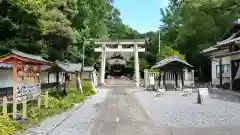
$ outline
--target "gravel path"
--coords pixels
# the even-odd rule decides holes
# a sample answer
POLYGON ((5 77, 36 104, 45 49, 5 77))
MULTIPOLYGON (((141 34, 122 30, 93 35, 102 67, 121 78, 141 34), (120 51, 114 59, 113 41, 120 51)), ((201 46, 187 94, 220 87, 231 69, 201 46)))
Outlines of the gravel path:
POLYGON ((197 98, 197 94, 195 93, 191 96, 187 97, 183 97, 180 92, 167 92, 164 96, 160 97, 155 97, 156 93, 154 92, 134 92, 134 95, 149 113, 152 119, 154 119, 156 124, 161 125, 167 127, 170 132, 174 135, 193 135, 191 134, 198 135, 202 134, 221 135, 225 135, 229 134, 234 135, 239 135, 240 131, 240 104, 231 102, 226 102, 228 101, 214 99, 207 97, 204 98, 204 104, 202 105, 196 104, 197 98))
POLYGON ((120 87, 114 87, 107 97, 101 106, 99 110, 98 114, 91 127, 88 135, 169 135, 169 134, 163 127, 159 126, 159 127, 155 126, 154 122, 151 120, 146 112, 137 101, 134 97, 131 91, 127 91, 126 88, 120 87))
POLYGON ((100 105, 104 100, 108 92, 108 90, 100 90, 96 95, 89 99, 84 102, 84 104, 79 104, 75 106, 70 110, 66 112, 60 114, 53 117, 50 117, 43 121, 42 121, 38 127, 31 128, 27 130, 27 132, 23 135, 85 135, 94 117, 97 113, 97 111, 100 105))

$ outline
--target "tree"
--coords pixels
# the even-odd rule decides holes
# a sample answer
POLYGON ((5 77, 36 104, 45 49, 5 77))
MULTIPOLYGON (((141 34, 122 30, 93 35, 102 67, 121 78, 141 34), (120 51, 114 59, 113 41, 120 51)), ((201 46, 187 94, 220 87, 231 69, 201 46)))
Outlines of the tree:
POLYGON ((204 56, 199 52, 204 49, 213 45, 217 42, 229 27, 231 27, 232 22, 239 17, 239 13, 240 9, 238 5, 239 5, 237 0, 209 0, 211 1, 201 0, 197 1, 193 0, 183 0, 185 1, 170 0, 168 8, 161 10, 162 17, 161 36, 161 44, 165 44, 170 47, 177 50, 181 53, 186 56, 186 60, 191 64, 197 69, 201 68, 206 70, 210 67, 206 64, 209 63, 205 56, 204 56))
POLYGON ((10 51, 10 49, 16 49, 27 53, 40 54, 49 60, 53 61, 58 60, 62 61, 66 60, 74 62, 82 62, 83 47, 85 50, 85 63, 91 66, 94 61, 93 52, 94 45, 91 39, 102 38, 128 38, 129 36, 134 37, 135 31, 129 27, 123 24, 119 16, 120 14, 118 10, 114 8, 110 3, 114 1, 98 0, 99 1, 80 0, 30 0, 26 1, 18 0, 1 0, 0 7, 0 54, 4 54, 10 51))

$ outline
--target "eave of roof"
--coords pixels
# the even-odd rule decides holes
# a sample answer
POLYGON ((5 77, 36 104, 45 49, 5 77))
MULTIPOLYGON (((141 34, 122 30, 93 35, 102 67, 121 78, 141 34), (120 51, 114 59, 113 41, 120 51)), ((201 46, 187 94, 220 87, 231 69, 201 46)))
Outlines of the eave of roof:
POLYGON ((57 61, 54 63, 61 69, 67 72, 80 72, 82 68, 82 64, 80 63, 65 63, 57 61))
POLYGON ((12 49, 10 53, 0 56, 2 62, 3 61, 4 61, 10 58, 14 58, 19 59, 23 61, 30 62, 34 62, 46 64, 52 64, 52 63, 42 58, 41 56, 37 55, 29 54, 12 49))
POLYGON ((43 62, 50 63, 52 63, 44 59, 40 56, 39 55, 35 55, 29 54, 15 50, 12 50, 11 52, 16 55, 18 55, 28 59, 31 59, 43 62))
POLYGON ((183 60, 182 60, 175 56, 170 56, 172 57, 169 57, 165 59, 160 61, 151 68, 160 68, 165 66, 173 62, 178 62, 188 67, 192 67, 190 68, 194 67, 185 61, 183 60))
POLYGON ((212 52, 217 50, 219 49, 213 46, 210 47, 203 50, 202 51, 201 53, 204 54, 212 52))
POLYGON ((218 58, 230 56, 236 55, 240 54, 240 51, 233 51, 235 52, 230 52, 222 54, 217 56, 213 56, 212 58, 218 58))
POLYGON ((237 42, 235 41, 240 41, 240 37, 235 38, 226 40, 224 40, 222 41, 217 43, 214 47, 218 47, 216 48, 221 47, 222 47, 230 43, 237 42))

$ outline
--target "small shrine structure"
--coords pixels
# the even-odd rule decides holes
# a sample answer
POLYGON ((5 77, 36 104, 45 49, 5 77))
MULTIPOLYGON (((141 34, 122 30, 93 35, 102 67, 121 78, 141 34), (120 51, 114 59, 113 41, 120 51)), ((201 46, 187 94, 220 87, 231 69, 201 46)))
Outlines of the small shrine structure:
MULTIPOLYGON (((162 60, 155 64, 152 68, 159 69, 161 73, 159 75, 158 80, 159 78, 158 85, 160 87, 165 87, 166 90, 168 90, 167 84, 166 80, 173 80, 170 82, 174 84, 174 88, 175 90, 180 87, 181 88, 183 88, 185 84, 184 84, 186 76, 184 76, 184 70, 187 69, 191 69, 194 67, 185 61, 183 60, 182 60, 176 56, 172 56, 167 58, 163 60, 162 60), (163 82, 161 86, 161 81, 163 82)), ((194 79, 194 74, 193 77, 194 79)))
POLYGON ((12 101, 12 107, 13 107, 12 111, 13 111, 12 115, 16 120, 17 114, 17 104, 23 102, 25 102, 31 100, 36 99, 40 96, 41 92, 41 84, 40 77, 41 65, 51 65, 52 63, 43 59, 41 56, 24 53, 16 50, 11 50, 11 52, 7 54, 0 57, 0 61, 1 65, 12 66, 13 76, 12 75, 13 80, 12 101))

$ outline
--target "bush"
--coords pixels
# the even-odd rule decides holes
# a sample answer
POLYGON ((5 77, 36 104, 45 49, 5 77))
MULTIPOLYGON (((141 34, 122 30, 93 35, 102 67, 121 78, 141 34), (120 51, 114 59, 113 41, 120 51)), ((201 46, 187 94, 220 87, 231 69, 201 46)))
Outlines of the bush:
POLYGON ((82 83, 82 87, 84 95, 87 96, 95 95, 96 94, 96 90, 92 87, 92 85, 90 81, 85 81, 85 79, 82 83))
MULTIPOLYGON (((82 85, 83 91, 85 93, 81 93, 81 91, 76 89, 68 89, 67 92, 67 96, 61 95, 61 93, 57 92, 56 89, 48 89, 49 93, 48 102, 48 108, 43 107, 39 109, 34 101, 28 103, 28 107, 27 111, 28 117, 28 123, 35 124, 39 123, 40 121, 46 117, 59 113, 66 110, 70 108, 75 104, 73 103, 80 103, 84 101, 86 95, 87 96, 88 96, 96 94, 96 92, 93 88, 91 82, 87 81, 83 81, 82 85)), ((0 135, 10 135, 14 134, 17 130, 22 129, 24 128, 19 124, 10 119, 11 118, 5 117, 0 115, 0 135)), ((41 100, 41 105, 45 104, 44 103, 44 97, 42 97, 41 100)))
POLYGON ((97 92, 93 89, 90 90, 84 93, 85 96, 89 96, 97 94, 95 93, 97 92))
POLYGON ((93 89, 92 85, 90 81, 83 80, 82 82, 82 86, 83 92, 85 92, 89 91, 93 89))
POLYGON ((10 135, 14 134, 17 130, 22 130, 23 128, 21 125, 10 119, 10 118, 6 116, 1 116, 0 114, 0 135, 10 135))
MULTIPOLYGON (((59 113, 68 109, 72 107, 74 103, 80 103, 84 101, 85 97, 79 90, 75 89, 69 89, 68 91, 68 95, 64 97, 60 98, 59 99, 56 95, 57 91, 53 90, 49 93, 49 103, 48 108, 42 108, 38 109, 38 107, 34 104, 29 104, 28 109, 28 118, 30 122, 30 123, 35 124, 39 123, 42 119, 48 116, 51 116, 55 114, 59 113)), ((43 104, 43 97, 41 103, 43 104)))

